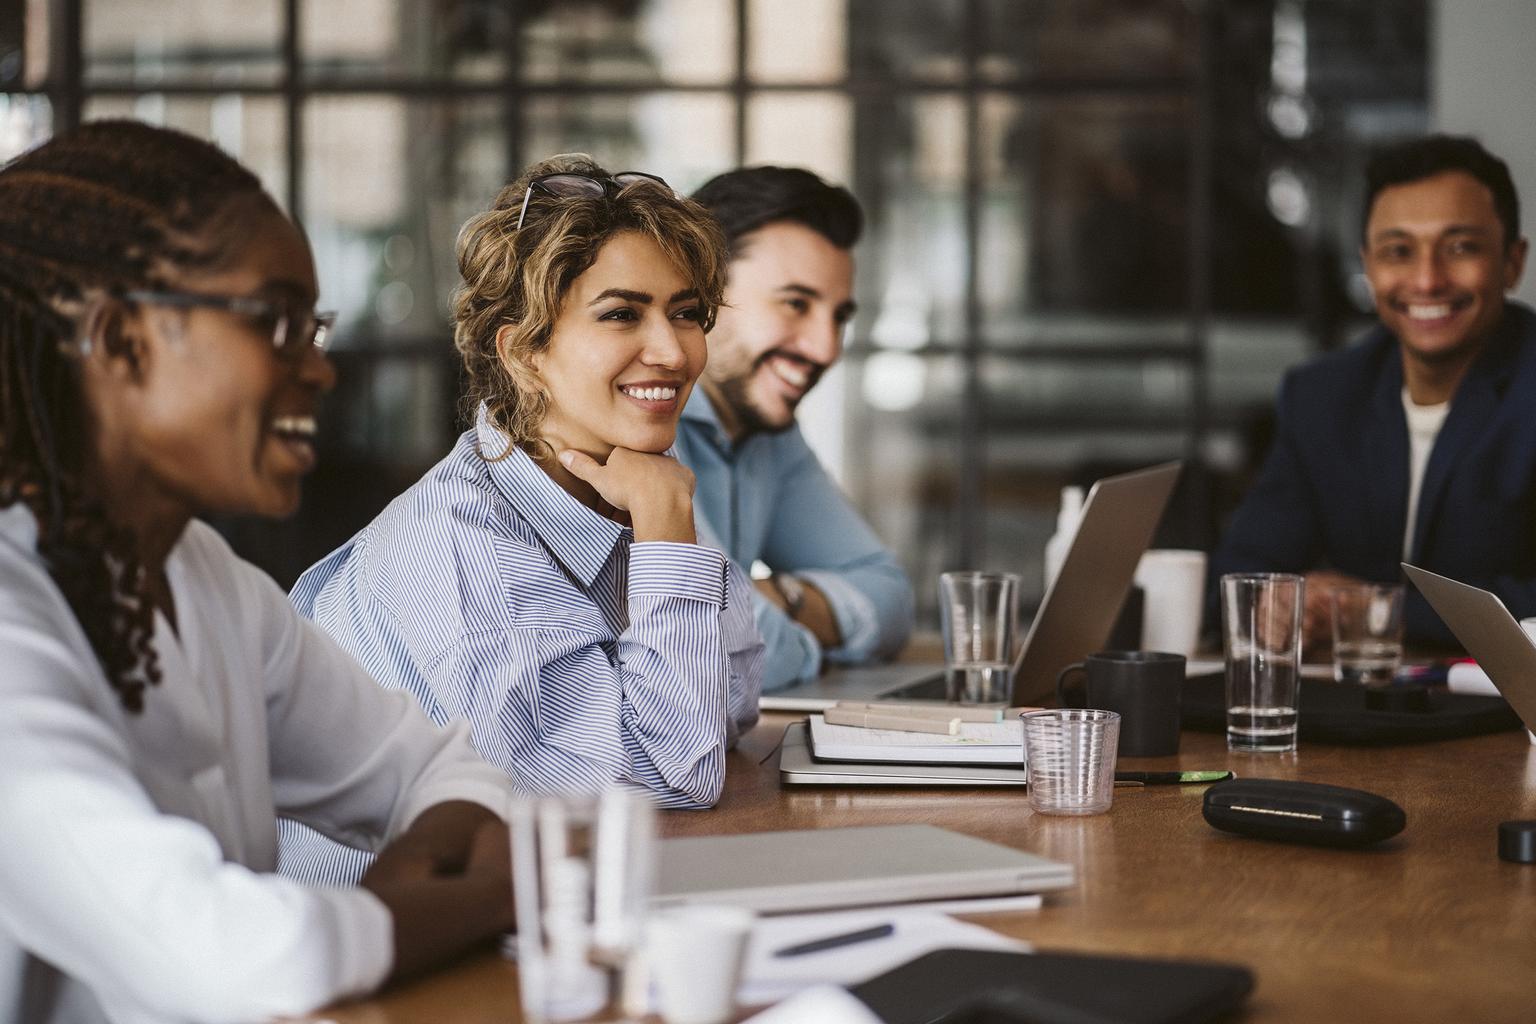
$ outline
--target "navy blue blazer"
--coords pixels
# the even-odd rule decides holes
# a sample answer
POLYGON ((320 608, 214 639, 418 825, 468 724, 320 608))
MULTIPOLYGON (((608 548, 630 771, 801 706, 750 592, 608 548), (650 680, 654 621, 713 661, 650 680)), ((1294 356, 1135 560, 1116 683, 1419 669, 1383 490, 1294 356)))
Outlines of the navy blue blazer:
MULTIPOLYGON (((1275 440, 1259 477, 1234 516, 1211 562, 1211 594, 1221 573, 1252 571, 1304 571, 1329 568, 1371 581, 1399 582, 1409 478, 1409 441, 1401 397, 1403 378, 1398 341, 1379 324, 1358 342, 1288 372, 1279 392, 1275 440)), ((1431 451, 1421 491, 1410 562, 1498 594, 1516 618, 1536 615, 1536 312, 1509 301, 1503 318, 1456 391, 1447 417, 1431 451)), ((1405 638, 1421 644, 1455 644, 1453 635, 1410 584, 1405 611, 1405 638)))

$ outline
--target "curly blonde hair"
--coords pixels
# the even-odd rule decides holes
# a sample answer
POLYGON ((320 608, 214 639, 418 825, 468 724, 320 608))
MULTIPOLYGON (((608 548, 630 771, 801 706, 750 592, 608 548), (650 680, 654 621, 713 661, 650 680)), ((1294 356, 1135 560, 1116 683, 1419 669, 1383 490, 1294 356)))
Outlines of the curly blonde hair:
POLYGON ((454 344, 462 359, 467 383, 462 408, 470 423, 483 402, 490 421, 516 445, 537 458, 553 455, 537 434, 549 407, 549 394, 533 363, 533 357, 547 348, 564 300, 574 280, 595 262, 602 247, 620 232, 636 232, 654 242, 698 294, 705 331, 711 329, 724 294, 728 254, 723 234, 713 217, 699 204, 649 179, 628 184, 614 195, 555 197, 533 192, 521 230, 517 222, 530 181, 540 175, 566 172, 603 178, 611 175, 588 157, 578 154, 551 158, 534 165, 500 191, 489 209, 469 219, 460 230, 456 250, 462 282, 453 297, 454 344), (498 346, 498 334, 507 324, 515 327, 498 346))

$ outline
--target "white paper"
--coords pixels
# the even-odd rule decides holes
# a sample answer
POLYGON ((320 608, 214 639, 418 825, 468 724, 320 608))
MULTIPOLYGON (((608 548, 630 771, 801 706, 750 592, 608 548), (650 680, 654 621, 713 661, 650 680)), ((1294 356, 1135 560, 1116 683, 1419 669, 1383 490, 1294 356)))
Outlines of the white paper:
POLYGON ((772 1004, 798 991, 818 985, 853 986, 933 950, 948 948, 1026 951, 1031 947, 973 923, 961 922, 933 910, 904 907, 759 918, 749 942, 743 980, 736 997, 740 1006, 772 1004), (772 952, 785 947, 883 924, 893 924, 893 935, 794 957, 774 957, 772 952))
POLYGON ((781 1003, 749 1018, 744 1024, 842 1024, 882 1024, 879 1018, 862 1002, 842 988, 828 985, 807 989, 781 1003))
POLYGON ((813 743, 818 746, 897 747, 949 747, 994 746, 1019 747, 1022 742, 1022 725, 1017 719, 993 723, 961 722, 958 734, 946 735, 828 724, 822 715, 812 715, 810 719, 813 735, 813 743))
POLYGON ((1447 676, 1447 685, 1449 690, 1454 693, 1493 696, 1499 696, 1500 693, 1484 669, 1474 662, 1459 662, 1450 666, 1447 676))

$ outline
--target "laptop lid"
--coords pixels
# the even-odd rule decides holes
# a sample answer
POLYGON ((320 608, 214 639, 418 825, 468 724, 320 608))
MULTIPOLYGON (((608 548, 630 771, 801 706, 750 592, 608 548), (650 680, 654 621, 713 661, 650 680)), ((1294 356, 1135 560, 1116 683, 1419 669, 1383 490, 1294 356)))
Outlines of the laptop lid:
POLYGON ((1404 571, 1465 648, 1477 661, 1528 729, 1536 730, 1536 647, 1496 595, 1406 563, 1401 563, 1404 571))
POLYGON ((1149 545, 1182 469, 1182 462, 1176 461, 1099 480, 1089 491, 1076 532, 1056 579, 1046 594, 1015 663, 1013 705, 1022 706, 1037 704, 1053 696, 1059 670, 1103 648, 1132 584, 1136 567, 1149 545))
POLYGON ((1073 867, 935 826, 920 824, 785 831, 666 839, 659 845, 657 891, 652 907, 662 908, 697 903, 727 903, 770 913, 914 901, 1037 892, 1067 888, 1075 882, 1073 867))
MULTIPOLYGON (((1014 706, 1036 705, 1054 695, 1055 679, 1061 668, 1103 648, 1131 586, 1137 564, 1150 543, 1183 465, 1176 461, 1096 481, 1086 500, 1076 534, 1054 583, 1048 591, 1014 662, 1014 706)), ((943 663, 900 663, 832 668, 814 680, 762 695, 761 710, 822 710, 841 700, 944 700, 943 663)))

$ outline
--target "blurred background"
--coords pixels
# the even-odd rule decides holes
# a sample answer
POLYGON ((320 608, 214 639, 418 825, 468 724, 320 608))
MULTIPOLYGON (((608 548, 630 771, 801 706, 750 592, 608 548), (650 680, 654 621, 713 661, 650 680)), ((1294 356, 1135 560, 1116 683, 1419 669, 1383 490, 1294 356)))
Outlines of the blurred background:
POLYGON ((932 579, 948 567, 1020 570, 1028 604, 1041 597, 1040 564, 1063 485, 1174 457, 1191 463, 1158 543, 1208 548, 1263 452, 1273 393, 1284 368, 1344 341, 1371 321, 1357 254, 1363 159, 1376 143, 1436 128, 1478 134, 1511 165, 1529 200, 1536 185, 1536 119, 1525 112, 1536 74, 1525 48, 1536 35, 1536 3, 1522 0, 189 0, 0 0, 0 160, 84 119, 127 115, 211 138, 253 168, 310 235, 327 307, 342 316, 333 350, 341 381, 324 414, 321 461, 298 517, 282 524, 219 523, 241 551, 288 584, 444 455, 458 431, 458 370, 447 322, 456 229, 526 163, 560 151, 588 151, 609 168, 649 170, 685 191, 733 165, 769 162, 805 166, 854 189, 871 224, 858 253, 858 305, 843 361, 807 400, 800 418, 815 448, 914 576, 923 624, 936 625, 932 579))

